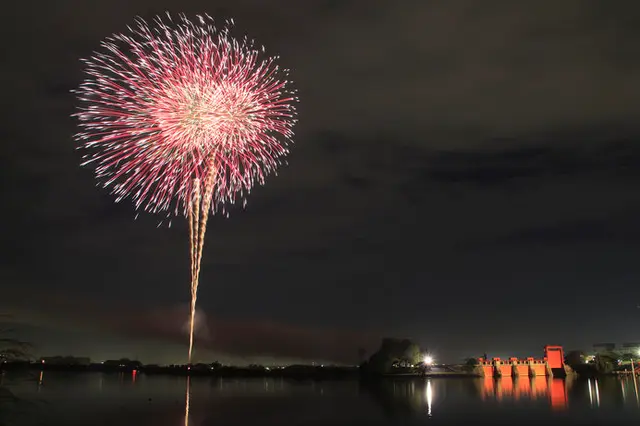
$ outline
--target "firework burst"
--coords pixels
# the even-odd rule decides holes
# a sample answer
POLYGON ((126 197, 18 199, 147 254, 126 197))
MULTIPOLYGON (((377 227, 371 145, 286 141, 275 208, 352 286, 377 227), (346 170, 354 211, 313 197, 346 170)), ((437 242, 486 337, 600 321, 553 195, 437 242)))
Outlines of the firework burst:
POLYGON ((77 117, 81 131, 74 137, 86 154, 82 164, 94 166, 97 179, 116 196, 116 201, 131 197, 136 208, 155 213, 164 212, 169 216, 181 214, 189 219, 192 271, 191 328, 189 350, 189 363, 192 355, 195 307, 204 239, 209 212, 225 211, 225 207, 240 198, 246 203, 245 197, 256 183, 263 184, 267 175, 274 172, 288 151, 296 121, 295 103, 297 99, 286 78, 287 72, 276 65, 276 57, 267 57, 247 39, 237 40, 230 35, 230 21, 219 31, 210 16, 199 16, 195 23, 182 16, 175 22, 168 13, 166 19, 156 17, 151 25, 141 19, 126 33, 114 35, 101 42, 101 51, 83 61, 88 77, 75 92, 81 104, 77 117))

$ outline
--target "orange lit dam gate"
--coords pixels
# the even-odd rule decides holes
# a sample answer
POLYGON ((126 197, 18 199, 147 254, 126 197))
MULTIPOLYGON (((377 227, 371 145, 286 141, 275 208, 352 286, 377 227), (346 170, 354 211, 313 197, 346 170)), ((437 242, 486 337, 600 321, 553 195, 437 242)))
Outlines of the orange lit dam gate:
POLYGON ((525 359, 521 359, 513 357, 506 360, 499 358, 488 359, 482 358, 478 358, 480 374, 486 377, 533 377, 538 376, 565 377, 567 374, 567 368, 564 363, 564 354, 562 346, 555 346, 547 345, 544 349, 544 357, 540 359, 529 357, 525 359))

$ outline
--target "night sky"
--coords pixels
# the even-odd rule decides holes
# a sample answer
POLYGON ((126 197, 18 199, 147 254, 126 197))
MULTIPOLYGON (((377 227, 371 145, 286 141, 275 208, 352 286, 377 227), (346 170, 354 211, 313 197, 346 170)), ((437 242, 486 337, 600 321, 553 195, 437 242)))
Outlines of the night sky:
POLYGON ((196 359, 240 363, 294 360, 356 362, 360 346, 372 353, 383 336, 410 337, 443 360, 455 361, 468 356, 540 356, 545 343, 587 349, 598 341, 639 341, 640 217, 640 4, 636 1, 311 1, 41 0, 8 5, 2 29, 0 186, 2 190, 0 262, 0 312, 12 314, 20 336, 35 343, 35 355, 73 354, 90 356, 97 361, 111 357, 137 357, 146 362, 185 362, 189 292, 188 231, 184 219, 158 228, 159 217, 141 214, 137 221, 131 202, 115 203, 107 191, 96 188, 92 169, 82 168, 72 137, 76 130, 74 89, 83 78, 80 58, 89 56, 103 38, 127 28, 137 14, 147 19, 164 12, 207 13, 220 21, 233 16, 236 35, 247 33, 289 68, 300 94, 299 122, 289 164, 252 193, 246 209, 234 208, 229 219, 214 216, 208 227, 198 303, 203 326, 196 341, 196 359))

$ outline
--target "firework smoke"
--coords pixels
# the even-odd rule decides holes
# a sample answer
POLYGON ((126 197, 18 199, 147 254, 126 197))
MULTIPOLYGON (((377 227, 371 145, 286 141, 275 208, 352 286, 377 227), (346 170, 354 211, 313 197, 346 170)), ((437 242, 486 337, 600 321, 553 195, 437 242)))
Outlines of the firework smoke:
POLYGON ((241 198, 246 203, 246 196, 256 183, 263 184, 267 174, 274 172, 288 151, 296 121, 295 97, 286 78, 287 71, 278 69, 275 57, 266 57, 247 39, 238 40, 231 37, 229 21, 222 30, 217 30, 210 16, 199 16, 196 23, 181 15, 175 23, 168 13, 166 20, 156 17, 151 25, 139 18, 126 34, 116 34, 101 42, 101 51, 84 60, 87 77, 76 92, 81 105, 77 116, 81 130, 74 138, 86 152, 82 165, 93 165, 98 180, 116 196, 116 201, 131 197, 137 209, 155 213, 166 213, 167 217, 180 214, 188 218, 191 250, 191 294, 189 364, 192 359, 194 318, 204 241, 209 212, 226 212, 226 206, 241 198))

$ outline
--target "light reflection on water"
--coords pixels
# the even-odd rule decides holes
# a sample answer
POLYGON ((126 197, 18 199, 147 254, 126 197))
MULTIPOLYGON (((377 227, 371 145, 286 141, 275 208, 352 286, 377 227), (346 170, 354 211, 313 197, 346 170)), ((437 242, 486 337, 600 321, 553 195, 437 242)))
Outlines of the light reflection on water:
POLYGON ((525 400, 548 400, 552 408, 561 410, 566 408, 568 404, 568 393, 576 379, 570 377, 565 379, 559 378, 534 377, 530 378, 499 378, 487 377, 477 382, 482 388, 480 393, 483 400, 492 399, 497 401, 510 400, 516 401, 525 400))
POLYGON ((640 419, 640 401, 637 384, 631 377, 586 379, 530 378, 430 379, 399 379, 374 382, 342 381, 291 381, 279 378, 255 379, 227 379, 196 377, 146 376, 142 374, 78 374, 39 372, 32 381, 21 382, 14 387, 19 395, 47 401, 39 413, 33 413, 33 421, 15 424, 73 425, 88 424, 96 425, 117 424, 121 426, 152 424, 156 426, 200 426, 226 424, 246 424, 261 418, 261 425, 282 426, 312 424, 340 425, 357 423, 387 425, 405 424, 409 419, 454 424, 485 420, 500 423, 511 420, 515 422, 544 421, 560 416, 577 421, 584 418, 594 424, 637 424, 640 419), (44 417, 50 422, 41 423, 44 417))
POLYGON ((184 426, 188 426, 189 424, 190 399, 191 393, 191 378, 187 376, 186 383, 186 390, 185 407, 184 426))
POLYGON ((517 401, 528 400, 546 400, 553 409, 558 410, 566 409, 568 404, 568 392, 576 379, 570 378, 565 379, 557 378, 535 377, 531 378, 485 378, 483 382, 483 390, 482 394, 485 399, 494 399, 498 401, 509 400, 517 401))
POLYGON ((636 379, 628 377, 615 378, 611 377, 581 379, 574 377, 558 378, 534 377, 532 378, 507 378, 503 379, 485 378, 477 383, 481 389, 480 394, 483 400, 492 399, 496 401, 512 400, 517 401, 525 399, 532 400, 547 400, 553 409, 562 410, 569 408, 570 395, 574 394, 573 387, 577 386, 575 398, 581 399, 583 392, 586 388, 590 408, 597 408, 601 406, 601 383, 604 382, 608 386, 616 382, 619 392, 608 389, 605 396, 612 400, 620 400, 623 406, 634 405, 640 407, 640 398, 636 379))
POLYGON ((431 380, 427 380, 426 389, 426 400, 428 409, 427 413, 430 418, 432 414, 433 393, 431 380))

